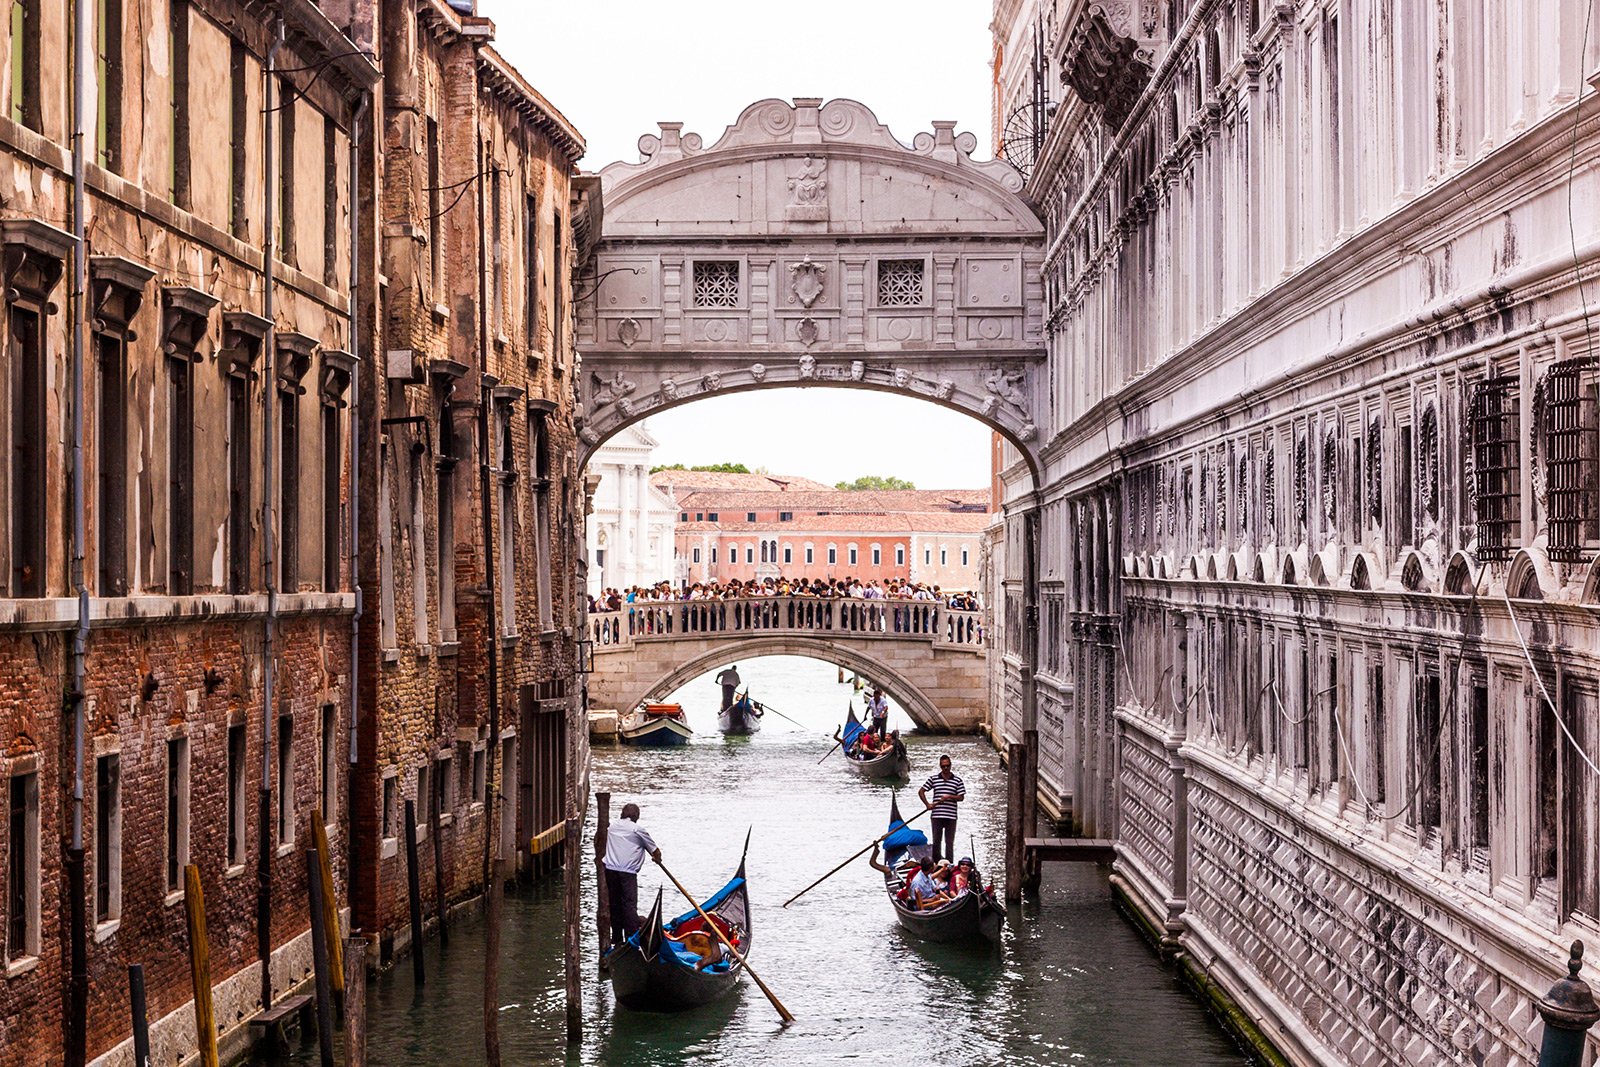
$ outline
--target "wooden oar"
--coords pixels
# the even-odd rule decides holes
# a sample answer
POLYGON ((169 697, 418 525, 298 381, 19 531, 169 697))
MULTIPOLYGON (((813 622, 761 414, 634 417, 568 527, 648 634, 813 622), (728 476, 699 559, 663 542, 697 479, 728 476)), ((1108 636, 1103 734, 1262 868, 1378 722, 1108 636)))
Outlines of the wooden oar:
MULTIPOLYGON (((833 752, 841 747, 844 742, 841 738, 836 743, 822 758, 817 761, 818 766, 827 759, 833 752)), ((849 706, 849 713, 853 715, 853 700, 849 706)))
POLYGON ((702 908, 681 883, 657 858, 656 863, 672 882, 684 898, 688 900, 705 923, 746 971, 777 1010, 782 1021, 786 1025, 793 1022, 794 1018, 782 1003, 760 978, 750 967, 747 961, 732 944, 720 928, 702 908))
POLYGON ((808 731, 812 728, 803 724, 772 707, 759 701, 752 701, 755 707, 759 709, 763 712, 771 712, 788 721, 808 731))
POLYGON ((926 807, 909 818, 903 820, 882 835, 783 903, 782 907, 786 908, 796 900, 858 858, 890 836, 899 829, 925 814, 932 809, 926 807))

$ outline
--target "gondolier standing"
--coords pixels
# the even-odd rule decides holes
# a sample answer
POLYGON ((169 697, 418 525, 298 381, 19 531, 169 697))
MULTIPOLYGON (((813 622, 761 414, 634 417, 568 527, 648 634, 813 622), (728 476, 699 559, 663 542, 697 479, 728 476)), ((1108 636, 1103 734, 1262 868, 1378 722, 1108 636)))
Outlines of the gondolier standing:
POLYGON ((641 928, 641 921, 637 912, 637 875, 647 855, 659 863, 662 853, 648 832, 637 825, 641 810, 636 803, 623 805, 619 821, 609 825, 604 863, 610 909, 612 944, 619 946, 641 928))
POLYGON ((952 762, 949 755, 941 755, 938 773, 929 777, 919 790, 919 797, 926 806, 931 808, 932 856, 936 860, 942 857, 954 861, 954 846, 957 817, 957 805, 965 799, 964 781, 952 772, 952 762))
POLYGON ((870 715, 870 729, 880 738, 887 737, 887 720, 889 711, 887 699, 881 688, 875 686, 867 704, 867 709, 870 715))
POLYGON ((737 665, 735 664, 716 675, 716 683, 721 686, 722 694, 721 710, 725 711, 733 705, 738 687, 741 683, 741 679, 737 671, 737 665))

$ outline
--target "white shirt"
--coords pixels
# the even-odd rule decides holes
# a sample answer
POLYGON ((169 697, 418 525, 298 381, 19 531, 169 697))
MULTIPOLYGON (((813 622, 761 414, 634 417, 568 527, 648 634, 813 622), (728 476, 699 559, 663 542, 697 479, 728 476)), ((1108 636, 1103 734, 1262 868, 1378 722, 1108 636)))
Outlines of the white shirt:
POLYGON ((604 865, 609 869, 626 873, 636 873, 640 870, 647 855, 657 850, 657 845, 648 833, 631 820, 623 819, 610 825, 607 831, 607 843, 604 865))

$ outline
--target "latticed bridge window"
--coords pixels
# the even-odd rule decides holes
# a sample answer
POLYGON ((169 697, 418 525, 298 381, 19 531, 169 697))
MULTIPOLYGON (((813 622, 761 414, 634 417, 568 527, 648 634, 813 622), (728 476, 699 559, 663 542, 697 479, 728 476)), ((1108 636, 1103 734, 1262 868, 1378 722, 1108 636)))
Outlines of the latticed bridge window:
POLYGON ((740 297, 740 265, 738 261, 709 260, 695 262, 693 266, 693 306, 704 308, 738 308, 740 297))
POLYGON ((1481 382, 1474 388, 1470 403, 1474 468, 1474 498, 1478 539, 1478 558, 1482 560, 1507 560, 1512 554, 1517 526, 1520 521, 1520 456, 1519 417, 1514 378, 1507 376, 1481 382))
POLYGON ((1600 381, 1600 362, 1592 355, 1556 363, 1545 377, 1545 443, 1547 484, 1548 554, 1553 561, 1580 562, 1592 555, 1596 541, 1600 541, 1600 470, 1596 455, 1600 448, 1600 416, 1597 412, 1597 385, 1600 381))
POLYGON ((885 259, 878 262, 878 305, 885 307, 920 306, 924 300, 924 261, 920 259, 885 259))

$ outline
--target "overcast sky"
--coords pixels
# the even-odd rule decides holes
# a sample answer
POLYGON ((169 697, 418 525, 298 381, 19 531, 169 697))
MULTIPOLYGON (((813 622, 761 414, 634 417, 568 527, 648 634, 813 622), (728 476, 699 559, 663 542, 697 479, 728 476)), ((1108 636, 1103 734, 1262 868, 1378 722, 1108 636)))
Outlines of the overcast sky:
MULTIPOLYGON (((638 161, 637 140, 661 121, 681 121, 711 145, 747 104, 763 98, 846 97, 864 102, 905 143, 936 120, 952 120, 978 137, 984 155, 989 144, 990 0, 597 0, 557 3, 522 0, 479 0, 479 11, 497 23, 496 47, 583 133, 589 148, 581 167, 593 171, 616 159, 638 161)), ((658 462, 702 463, 736 461, 831 482, 867 473, 894 474, 924 487, 975 487, 989 484, 989 433, 978 422, 928 403, 861 391, 818 389, 739 394, 691 404, 651 418, 649 431, 662 442, 658 462)))

